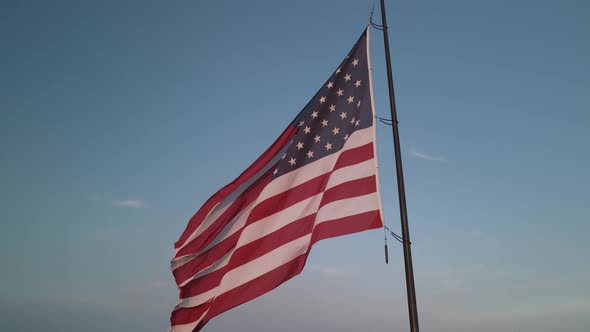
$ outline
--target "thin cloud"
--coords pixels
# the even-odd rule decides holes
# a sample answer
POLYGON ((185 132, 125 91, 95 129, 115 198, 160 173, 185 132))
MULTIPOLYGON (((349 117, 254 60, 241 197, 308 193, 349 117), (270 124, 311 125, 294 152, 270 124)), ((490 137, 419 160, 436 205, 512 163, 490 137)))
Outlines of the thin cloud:
POLYGON ((340 267, 331 266, 323 265, 319 265, 311 265, 307 268, 308 272, 317 273, 330 278, 341 278, 353 276, 353 272, 340 267))
POLYGON ((409 152, 409 155, 415 158, 428 161, 437 162, 447 162, 446 158, 440 156, 436 156, 425 153, 416 149, 412 148, 409 152))
POLYGON ((113 202, 113 205, 118 207, 133 208, 141 208, 145 206, 145 204, 143 200, 118 200, 113 202))

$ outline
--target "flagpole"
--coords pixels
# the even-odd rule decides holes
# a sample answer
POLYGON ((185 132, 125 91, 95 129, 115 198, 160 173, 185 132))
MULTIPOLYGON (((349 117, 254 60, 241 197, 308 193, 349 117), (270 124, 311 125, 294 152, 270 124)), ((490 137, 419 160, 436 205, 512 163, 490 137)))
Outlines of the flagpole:
POLYGON ((407 216, 407 212, 401 153, 398 125, 395 102, 394 88, 393 79, 390 56, 390 52, 385 9, 385 1, 381 0, 382 26, 383 30, 385 54, 386 61, 389 93, 390 109, 392 120, 392 126, 396 165, 399 203, 401 222, 405 268, 410 328, 410 332, 419 332, 418 315, 417 310, 413 271, 411 251, 411 246, 407 216))

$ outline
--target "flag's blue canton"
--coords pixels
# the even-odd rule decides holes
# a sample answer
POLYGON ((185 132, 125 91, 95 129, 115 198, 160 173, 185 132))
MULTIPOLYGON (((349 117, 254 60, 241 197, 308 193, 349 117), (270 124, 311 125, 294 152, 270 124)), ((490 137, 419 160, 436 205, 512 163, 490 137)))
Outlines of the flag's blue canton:
POLYGON ((345 142, 354 131, 372 126, 373 122, 367 54, 366 31, 338 68, 318 92, 294 120, 292 125, 296 127, 297 131, 290 144, 275 166, 273 172, 275 177, 282 175, 330 154, 339 151, 343 146, 345 142))

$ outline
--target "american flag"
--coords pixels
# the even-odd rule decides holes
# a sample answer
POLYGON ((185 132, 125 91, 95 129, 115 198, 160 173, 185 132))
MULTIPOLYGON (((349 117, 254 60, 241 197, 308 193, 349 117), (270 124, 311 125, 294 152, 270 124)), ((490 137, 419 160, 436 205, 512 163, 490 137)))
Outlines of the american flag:
POLYGON ((184 232, 176 243, 171 268, 180 292, 180 301, 171 314, 171 332, 199 331, 213 317, 270 291, 302 271, 312 245, 319 240, 382 227, 381 207, 378 189, 374 117, 368 54, 369 29, 367 28, 340 65, 306 106, 273 144, 249 167, 237 178, 213 195, 190 220, 184 232))

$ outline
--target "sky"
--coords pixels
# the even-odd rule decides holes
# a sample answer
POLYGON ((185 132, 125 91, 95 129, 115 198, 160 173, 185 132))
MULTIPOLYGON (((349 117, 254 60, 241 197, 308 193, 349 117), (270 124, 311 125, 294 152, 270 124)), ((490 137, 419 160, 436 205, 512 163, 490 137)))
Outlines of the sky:
MULTIPOLYGON (((210 195, 237 176, 267 148, 312 97, 344 57, 367 24, 374 0, 232 1, 3 1, 0 7, 0 331, 165 331, 178 294, 169 267, 174 244, 192 215, 210 195)), ((587 1, 535 1, 400 0, 386 1, 408 208, 419 318, 421 330, 443 332, 491 331, 582 332, 590 325, 589 203, 590 169, 590 46, 588 42, 590 5, 587 1)), ((389 238, 390 262, 384 265, 382 229, 319 242, 312 250, 304 272, 272 292, 213 319, 203 331, 390 331, 408 331, 402 247, 389 238)), ((391 127, 377 124, 380 182, 385 222, 394 232, 400 233, 391 127)), ((371 57, 375 106, 378 116, 389 118, 386 72, 381 31, 371 30, 371 57)))

